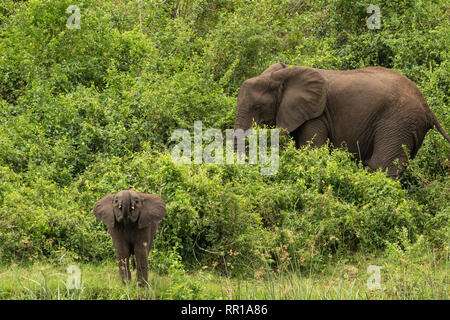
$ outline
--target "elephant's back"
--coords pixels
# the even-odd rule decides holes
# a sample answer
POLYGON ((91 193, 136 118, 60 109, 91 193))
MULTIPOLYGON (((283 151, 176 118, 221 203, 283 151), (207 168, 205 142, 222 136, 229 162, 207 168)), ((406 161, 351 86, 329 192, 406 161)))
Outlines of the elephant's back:
POLYGON ((358 69, 341 71, 331 70, 320 70, 323 76, 328 80, 330 92, 346 97, 354 97, 363 96, 377 102, 378 105, 387 105, 402 104, 412 102, 424 111, 429 111, 427 103, 421 91, 414 82, 397 71, 382 67, 377 66, 358 69))
POLYGON ((400 73, 394 70, 377 66, 369 67, 357 69, 347 70, 332 70, 318 69, 322 75, 331 83, 336 82, 342 83, 361 82, 373 81, 376 82, 381 81, 385 83, 392 83, 400 81, 406 81, 413 82, 407 78, 400 73))
MULTIPOLYGON (((415 82, 399 72, 394 70, 382 67, 369 67, 360 70, 368 69, 368 73, 378 74, 378 77, 385 81, 391 87, 393 99, 393 103, 397 106, 399 112, 403 112, 403 109, 407 108, 409 112, 414 109, 416 110, 416 115, 422 120, 426 120, 427 123, 429 119, 423 119, 424 116, 428 117, 431 111, 425 98, 422 92, 415 82)), ((431 123, 425 124, 429 126, 431 123)))
MULTIPOLYGON (((384 68, 376 67, 369 67, 367 68, 342 71, 324 70, 320 73, 328 80, 328 93, 331 104, 343 106, 345 105, 352 106, 358 106, 362 109, 370 108, 374 112, 377 107, 382 107, 391 104, 396 99, 396 95, 398 83, 398 75, 384 68)), ((360 110, 365 113, 368 110, 360 110)))
MULTIPOLYGON (((349 142, 356 137, 361 137, 365 135, 366 128, 369 128, 382 119, 392 117, 404 112, 398 112, 398 108, 405 108, 408 104, 413 105, 413 108, 421 108, 422 101, 418 100, 417 94, 422 94, 414 88, 415 84, 411 81, 396 71, 380 67, 370 67, 366 68, 344 71, 337 71, 325 70, 321 71, 323 75, 328 81, 328 98, 327 103, 331 122, 337 124, 343 124, 338 126, 333 126, 332 130, 333 136, 338 144, 343 141, 349 142)), ((418 113, 423 115, 423 111, 418 113)))

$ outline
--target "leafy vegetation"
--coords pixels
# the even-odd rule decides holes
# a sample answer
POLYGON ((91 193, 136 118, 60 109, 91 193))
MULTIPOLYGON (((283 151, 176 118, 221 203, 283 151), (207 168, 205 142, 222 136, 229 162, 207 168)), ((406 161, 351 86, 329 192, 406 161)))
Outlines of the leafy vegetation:
MULTIPOLYGON (((380 0, 376 3, 381 9, 381 29, 369 30, 366 25, 368 4, 362 1, 238 0, 156 0, 152 1, 86 0, 79 4, 81 15, 81 29, 69 29, 65 23, 71 14, 65 12, 74 0, 33 0, 20 2, 4 0, 0 5, 0 266, 48 263, 60 264, 62 258, 85 264, 111 263, 114 259, 114 250, 105 226, 95 220, 91 208, 103 195, 132 187, 141 192, 158 193, 166 200, 168 211, 156 237, 150 260, 151 270, 165 277, 163 281, 193 281, 184 273, 214 270, 214 277, 226 276, 230 279, 253 279, 259 275, 292 271, 319 273, 340 261, 355 263, 358 259, 382 255, 392 277, 401 276, 403 263, 423 272, 432 251, 434 267, 426 270, 441 270, 448 262, 450 183, 449 145, 435 129, 428 133, 418 154, 411 162, 400 182, 394 182, 381 172, 372 172, 351 160, 347 151, 327 148, 296 150, 290 141, 282 139, 279 172, 272 176, 262 176, 257 165, 180 165, 172 163, 170 136, 174 129, 185 128, 193 132, 194 121, 203 121, 203 128, 233 128, 237 92, 243 80, 258 74, 271 64, 281 61, 287 64, 341 70, 377 65, 396 69, 417 83, 443 127, 450 131, 448 36, 448 9, 445 1, 380 0)), ((448 298, 447 290, 438 294, 408 295, 406 291, 388 296, 398 298, 448 298)), ((205 298, 209 295, 185 294, 179 298, 205 298)), ((172 293, 157 298, 178 298, 172 293)), ((193 292, 205 292, 193 284, 193 292)))

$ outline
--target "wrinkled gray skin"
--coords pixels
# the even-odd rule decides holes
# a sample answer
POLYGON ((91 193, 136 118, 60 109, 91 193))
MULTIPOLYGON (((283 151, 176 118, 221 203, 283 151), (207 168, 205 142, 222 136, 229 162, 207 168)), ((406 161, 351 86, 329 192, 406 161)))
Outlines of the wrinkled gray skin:
POLYGON ((253 122, 275 126, 288 132, 294 139, 298 148, 312 141, 313 146, 321 146, 329 139, 336 148, 346 143, 349 151, 366 165, 375 170, 379 168, 387 169, 389 177, 396 179, 402 174, 407 158, 402 145, 406 146, 409 151, 409 156, 413 158, 420 147, 427 131, 434 126, 450 143, 450 138, 444 131, 436 118, 429 108, 419 88, 411 81, 396 71, 380 67, 371 67, 347 71, 334 71, 295 66, 291 68, 280 62, 271 66, 260 75, 243 82, 238 96, 235 129, 250 129, 253 122), (399 159, 399 165, 394 164, 395 159, 399 159))
POLYGON ((136 258, 137 278, 141 285, 147 283, 148 279, 148 253, 152 246, 155 233, 159 223, 166 214, 166 208, 165 203, 158 195, 139 193, 131 189, 118 192, 117 194, 109 194, 98 201, 94 208, 94 213, 97 219, 105 223, 110 234, 116 251, 116 259, 118 263, 119 271, 119 276, 124 283, 131 279, 131 273, 129 267, 129 257, 134 254, 136 258))

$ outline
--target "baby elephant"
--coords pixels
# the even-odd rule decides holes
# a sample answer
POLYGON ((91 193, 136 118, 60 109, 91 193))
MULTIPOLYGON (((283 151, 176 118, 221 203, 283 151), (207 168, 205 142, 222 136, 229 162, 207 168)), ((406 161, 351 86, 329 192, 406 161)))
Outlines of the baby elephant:
POLYGON ((97 202, 94 208, 94 214, 98 220, 103 221, 106 225, 114 245, 119 269, 119 275, 123 283, 127 282, 131 279, 131 275, 129 267, 129 257, 134 254, 136 258, 137 268, 137 278, 140 285, 145 284, 148 280, 148 253, 152 246, 155 233, 159 223, 166 214, 166 209, 165 202, 157 195, 151 194, 139 193, 131 189, 118 192, 117 194, 109 194, 97 202))

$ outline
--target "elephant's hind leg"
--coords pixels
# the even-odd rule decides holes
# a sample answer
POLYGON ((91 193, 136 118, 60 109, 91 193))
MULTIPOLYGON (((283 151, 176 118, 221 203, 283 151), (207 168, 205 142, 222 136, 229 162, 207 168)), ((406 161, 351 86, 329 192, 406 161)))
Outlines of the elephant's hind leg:
POLYGON ((380 168, 384 171, 387 169, 388 176, 394 180, 397 180, 405 170, 408 159, 408 155, 405 151, 405 147, 410 156, 413 158, 418 149, 419 139, 413 130, 414 126, 404 124, 399 126, 393 123, 391 126, 384 126, 377 131, 374 138, 374 144, 372 156, 370 158, 367 162, 367 164, 371 169, 376 170, 380 168))

